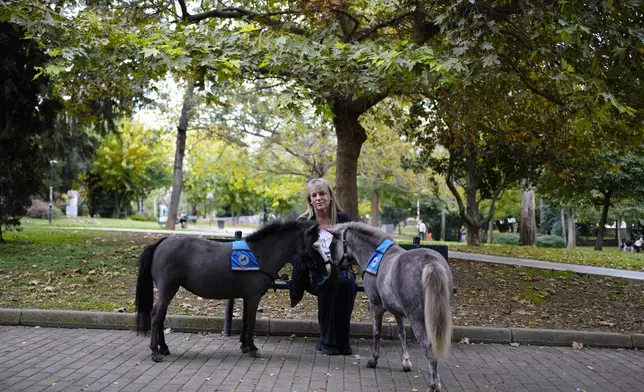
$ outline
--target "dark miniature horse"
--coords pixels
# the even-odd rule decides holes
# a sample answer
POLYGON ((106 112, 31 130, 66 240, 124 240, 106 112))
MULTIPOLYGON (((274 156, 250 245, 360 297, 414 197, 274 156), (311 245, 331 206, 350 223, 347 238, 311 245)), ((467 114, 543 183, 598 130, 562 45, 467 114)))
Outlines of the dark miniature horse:
MULTIPOLYGON (((216 299, 242 298, 244 302, 244 312, 240 339, 242 352, 249 352, 253 357, 258 356, 258 349, 253 342, 257 308, 261 298, 266 292, 282 267, 296 254, 307 251, 306 247, 316 246, 317 233, 310 230, 316 226, 312 221, 292 221, 281 223, 273 223, 248 236, 246 242, 257 259, 260 271, 231 271, 231 259, 232 244, 212 241, 203 238, 178 235, 164 238, 144 249, 139 259, 139 271, 136 292, 137 331, 145 333, 151 331, 151 341, 152 359, 157 362, 170 353, 164 337, 164 322, 170 302, 181 286, 201 298, 216 299), (157 300, 153 308, 153 281, 158 289, 157 300), (312 235, 316 237, 309 239, 304 237, 312 235)), ((311 265, 310 268, 316 268, 326 272, 324 265, 311 265)))

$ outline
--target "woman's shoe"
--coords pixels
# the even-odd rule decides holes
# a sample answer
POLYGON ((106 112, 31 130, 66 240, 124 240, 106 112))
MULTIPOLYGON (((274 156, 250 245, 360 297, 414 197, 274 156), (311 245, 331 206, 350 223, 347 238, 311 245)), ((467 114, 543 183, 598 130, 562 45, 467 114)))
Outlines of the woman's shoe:
POLYGON ((339 349, 339 353, 342 355, 352 355, 353 353, 351 347, 344 347, 346 348, 341 348, 339 349))
POLYGON ((318 341, 316 344, 316 350, 321 352, 326 355, 340 355, 340 351, 335 347, 331 346, 327 346, 323 344, 322 344, 318 341))
POLYGON ((334 356, 336 355, 340 355, 340 351, 337 348, 333 347, 321 347, 321 353, 322 353, 326 355, 330 355, 334 356))

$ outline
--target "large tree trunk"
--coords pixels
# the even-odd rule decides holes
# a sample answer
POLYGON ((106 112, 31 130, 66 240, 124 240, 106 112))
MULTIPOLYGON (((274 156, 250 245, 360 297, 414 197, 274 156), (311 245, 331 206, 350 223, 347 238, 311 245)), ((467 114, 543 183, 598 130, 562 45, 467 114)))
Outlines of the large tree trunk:
POLYGON ((115 193, 114 202, 114 206, 112 212, 112 218, 117 219, 121 218, 120 217, 121 205, 122 205, 121 200, 121 196, 117 193, 115 193))
POLYGON ((492 244, 493 242, 493 238, 494 220, 492 219, 490 219, 488 223, 487 238, 487 243, 492 244))
POLYGON ((616 229, 617 243, 618 247, 619 247, 622 241, 621 226, 621 218, 616 221, 616 229))
POLYGON ((520 214, 520 245, 529 246, 534 246, 536 243, 536 228, 535 205, 534 187, 522 187, 521 191, 520 214))
POLYGON ((174 164, 172 190, 170 204, 168 208, 168 215, 165 228, 174 229, 177 218, 180 200, 183 184, 183 173, 182 169, 185 152, 185 148, 190 111, 193 104, 193 82, 189 81, 185 92, 179 123, 177 128, 176 145, 174 164))
POLYGON ((605 229, 610 203, 612 193, 610 191, 604 193, 604 201, 598 229, 596 241, 595 250, 601 251, 603 247, 603 240, 605 229))
POLYGON ((576 237, 574 219, 574 209, 571 205, 567 208, 567 212, 568 234, 567 233, 568 240, 568 244, 567 248, 570 249, 576 247, 576 237))
POLYGON ((632 222, 629 217, 626 219, 625 220, 625 232, 626 230, 625 236, 625 240, 632 240, 632 222))
POLYGON ((348 213, 353 220, 359 220, 357 190, 357 174, 358 160, 362 145, 367 138, 366 132, 359 121, 360 115, 385 97, 377 97, 357 98, 334 99, 332 109, 334 116, 334 124, 337 140, 336 169, 336 176, 337 198, 344 211, 348 213))
POLYGON ((540 233, 545 235, 546 233, 543 222, 544 222, 545 207, 545 203, 543 199, 541 197, 539 200, 539 213, 540 211, 539 225, 540 233))
POLYGON ((445 241, 446 225, 446 218, 445 209, 441 209, 441 224, 440 237, 440 241, 445 241))
POLYGON ((563 207, 560 212, 561 217, 562 235, 563 240, 567 245, 567 238, 566 233, 567 227, 566 229, 565 213, 563 207))
POLYGON ((374 188, 372 193, 371 206, 371 219, 370 223, 372 226, 379 227, 379 190, 378 188, 374 188))
MULTIPOLYGON (((474 223, 477 223, 479 218, 479 210, 477 200, 478 179, 476 173, 476 163, 473 157, 468 160, 467 169, 465 193, 466 195, 466 210, 467 214, 474 223)), ((467 230, 467 245, 480 246, 479 226, 476 224, 472 224, 466 220, 467 230)))

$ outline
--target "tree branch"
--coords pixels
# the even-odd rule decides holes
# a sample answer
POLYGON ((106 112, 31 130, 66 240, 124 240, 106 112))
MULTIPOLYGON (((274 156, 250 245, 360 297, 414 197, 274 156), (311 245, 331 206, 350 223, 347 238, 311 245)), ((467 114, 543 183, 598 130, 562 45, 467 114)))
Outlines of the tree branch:
POLYGON ((494 215, 495 212, 496 202, 498 200, 501 198, 504 191, 504 187, 500 186, 494 194, 491 200, 491 202, 487 217, 483 219, 479 220, 479 227, 482 227, 487 224, 494 215))
MULTIPOLYGON (((290 10, 264 13, 260 13, 242 8, 234 7, 205 11, 197 14, 189 14, 184 0, 178 0, 182 13, 181 18, 184 22, 193 23, 197 23, 204 20, 213 18, 228 19, 243 19, 261 21, 268 26, 273 27, 280 27, 283 25, 282 21, 274 20, 270 17, 285 15, 298 15, 301 11, 294 11, 290 10)), ((304 33, 303 29, 293 27, 286 30, 289 32, 300 35, 304 33)))
POLYGON ((446 174, 445 179, 446 184, 456 200, 458 205, 459 214, 464 221, 470 226, 475 226, 476 222, 468 215, 467 216, 466 210, 461 197, 453 182, 452 175, 453 177, 453 158, 451 154, 450 155, 448 167, 446 174))
POLYGON ((516 72, 520 79, 527 88, 534 93, 560 106, 565 107, 565 103, 559 98, 551 94, 545 92, 532 85, 532 84, 525 76, 514 62, 508 55, 502 54, 503 57, 508 60, 510 67, 516 72))
POLYGON ((348 42, 358 42, 363 40, 369 37, 380 29, 394 25, 412 14, 411 11, 397 16, 389 20, 380 23, 370 28, 364 30, 355 38, 348 42))
POLYGON ((264 167, 259 167, 252 164, 249 164, 250 167, 257 170, 257 171, 261 171, 270 173, 278 175, 292 175, 301 176, 307 178, 310 176, 306 173, 290 170, 280 170, 268 169, 264 167))

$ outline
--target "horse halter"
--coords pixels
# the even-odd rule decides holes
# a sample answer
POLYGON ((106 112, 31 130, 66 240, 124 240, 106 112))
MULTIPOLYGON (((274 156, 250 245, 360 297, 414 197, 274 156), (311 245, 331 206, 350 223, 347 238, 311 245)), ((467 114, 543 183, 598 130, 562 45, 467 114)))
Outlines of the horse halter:
MULTIPOLYGON (((316 242, 312 245, 314 249, 320 256, 323 259, 326 272, 326 275, 322 274, 324 278, 328 278, 331 274, 332 268, 332 264, 331 260, 327 258, 326 254, 324 252, 316 242)), ((303 238, 302 244, 302 248, 300 252, 300 258, 302 259, 308 256, 308 254, 305 243, 307 242, 303 238)), ((314 264, 319 265, 318 262, 314 264)))
POLYGON ((348 254, 346 235, 347 231, 345 228, 342 232, 342 238, 343 254, 338 265, 341 269, 346 261, 346 265, 343 267, 346 268, 352 263, 350 263, 350 259, 351 259, 348 254))

